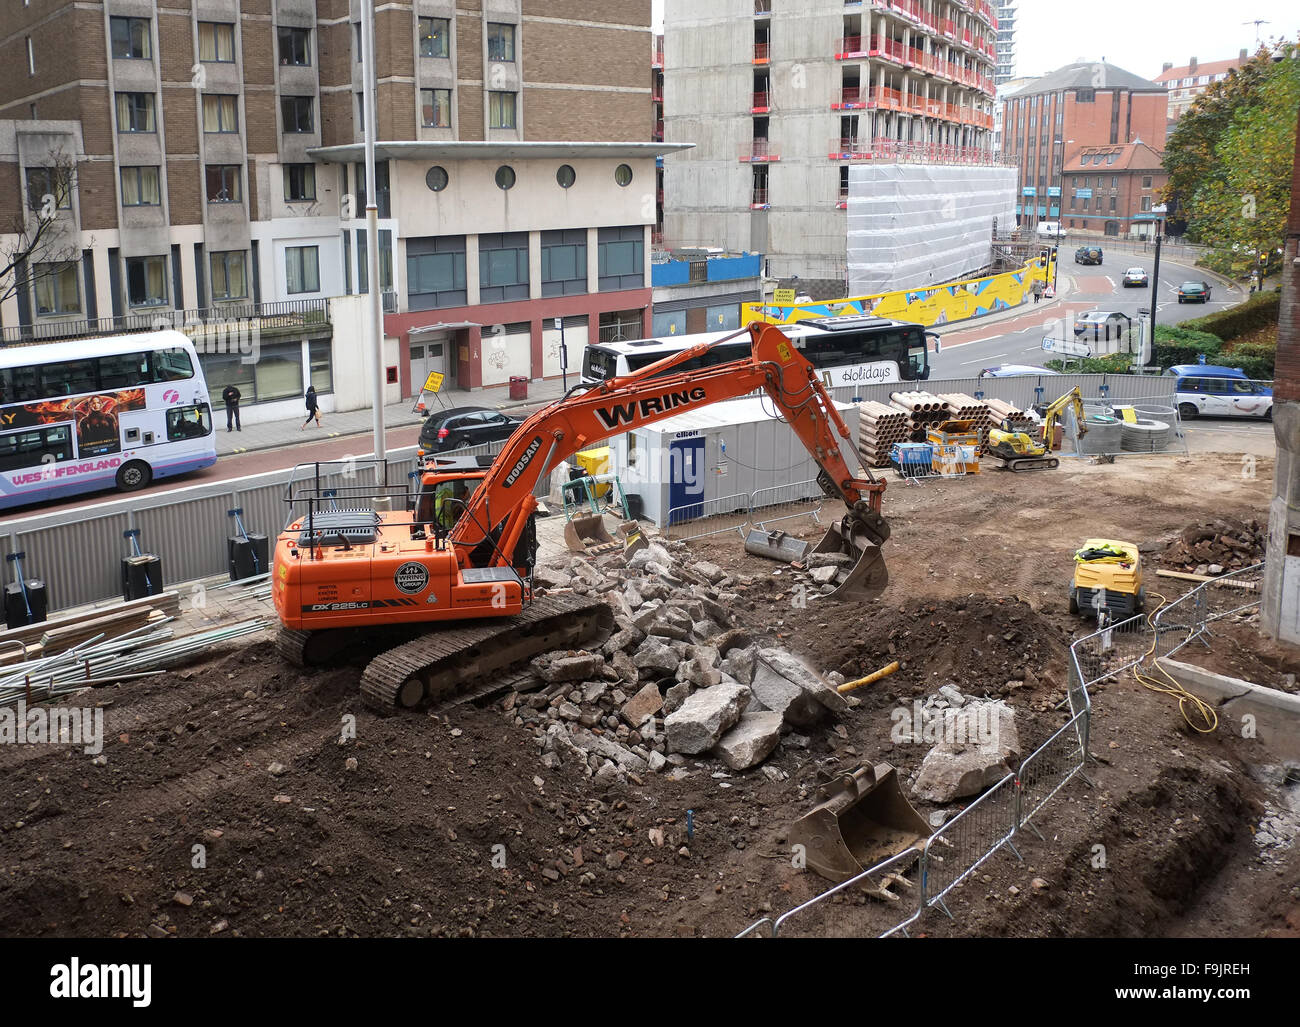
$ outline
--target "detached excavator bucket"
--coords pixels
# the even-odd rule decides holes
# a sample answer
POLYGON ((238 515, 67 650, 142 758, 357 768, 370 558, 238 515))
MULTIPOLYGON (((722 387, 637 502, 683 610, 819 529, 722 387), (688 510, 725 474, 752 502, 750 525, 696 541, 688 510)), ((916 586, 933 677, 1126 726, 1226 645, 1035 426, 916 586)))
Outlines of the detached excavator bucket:
POLYGON ((877 512, 872 511, 866 503, 859 503, 836 524, 832 525, 812 552, 825 555, 839 554, 845 558, 833 592, 826 594, 830 598, 863 601, 880 595, 888 583, 888 573, 881 547, 890 535, 889 523, 877 512))
POLYGON ((576 553, 589 553, 600 550, 604 552, 603 547, 618 548, 622 545, 607 532, 602 513, 582 516, 575 515, 565 523, 564 536, 568 551, 576 553))
POLYGON ((806 560, 811 548, 811 543, 793 537, 782 531, 767 531, 755 528, 750 530, 745 539, 744 547, 747 552, 781 562, 790 563, 806 560))
POLYGON ((819 804, 809 813, 794 823, 789 834, 789 843, 804 845, 808 867, 829 880, 838 883, 848 879, 890 857, 917 846, 931 833, 927 824, 901 793, 895 767, 886 763, 874 765, 866 764, 822 786, 818 794, 819 804))

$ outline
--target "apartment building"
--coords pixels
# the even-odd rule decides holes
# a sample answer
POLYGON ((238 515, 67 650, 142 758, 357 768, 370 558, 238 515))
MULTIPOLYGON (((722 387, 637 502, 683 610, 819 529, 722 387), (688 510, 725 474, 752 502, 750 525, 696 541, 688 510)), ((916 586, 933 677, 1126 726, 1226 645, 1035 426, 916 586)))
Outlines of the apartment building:
POLYGON ((988 154, 992 124, 995 30, 991 5, 981 0, 768 0, 667 0, 665 10, 665 141, 695 143, 695 149, 665 159, 665 236, 672 247, 702 246, 766 254, 771 275, 845 280, 847 265, 846 232, 850 166, 871 161, 977 161, 988 154))
MULTIPOLYGON (((253 312, 265 327, 301 327, 296 394, 339 344, 323 316, 326 298, 369 289, 362 156, 363 95, 360 0, 11 0, 0 14, 0 225, 28 222, 53 194, 56 227, 0 290, 5 341, 89 334, 152 322, 253 312)), ((650 0, 606 0, 597 10, 580 0, 388 0, 375 4, 376 121, 384 149, 377 170, 381 283, 397 356, 390 372, 406 391, 427 360, 427 345, 418 344, 415 372, 409 331, 435 322, 458 324, 446 337, 451 387, 480 388, 497 377, 479 358, 484 330, 527 322, 535 333, 523 350, 531 356, 544 349, 541 324, 580 305, 594 337, 605 322, 649 321, 649 251, 657 157, 674 148, 656 143, 645 55, 651 49, 650 0), (564 272, 550 266, 556 232, 573 237, 564 272), (460 313, 440 320, 427 313, 445 307, 460 313), (515 251, 514 271, 507 274, 504 250, 515 251)), ((216 389, 232 374, 248 376, 254 406, 289 391, 290 373, 261 388, 258 368, 229 368, 214 358, 208 376, 216 389)), ((547 361, 510 359, 510 371, 536 377, 549 373, 547 361)))
POLYGON ((1000 86, 1015 77, 1015 54, 1016 4, 1011 0, 998 0, 994 4, 994 12, 997 24, 995 50, 995 85, 1000 86))
POLYGON ((1226 80, 1230 72, 1240 67, 1250 59, 1247 49, 1241 49, 1237 58, 1200 64, 1195 56, 1191 57, 1187 65, 1176 66, 1171 62, 1164 62, 1161 74, 1155 77, 1154 81, 1168 90, 1170 129, 1195 101, 1213 82, 1226 80))
MULTIPOLYGON (((1005 100, 1002 131, 1002 152, 1019 167, 1017 215, 1022 227, 1031 227, 1041 220, 1060 220, 1063 175, 1074 175, 1076 168, 1068 159, 1092 147, 1116 152, 1129 144, 1143 143, 1145 149, 1162 153, 1166 137, 1167 94, 1164 87, 1105 62, 1073 63, 1022 85, 1005 100)), ((1115 211, 1116 216, 1097 221, 1095 207, 1090 213, 1088 230, 1098 226, 1105 235, 1129 234, 1135 210, 1115 211)))

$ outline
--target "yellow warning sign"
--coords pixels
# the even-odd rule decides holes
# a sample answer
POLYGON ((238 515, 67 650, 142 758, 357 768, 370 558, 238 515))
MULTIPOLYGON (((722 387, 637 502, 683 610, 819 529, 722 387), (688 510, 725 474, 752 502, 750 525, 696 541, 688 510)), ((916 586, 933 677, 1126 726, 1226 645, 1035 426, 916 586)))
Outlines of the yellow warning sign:
POLYGON ((775 304, 780 305, 790 305, 794 304, 796 297, 796 291, 793 289, 778 289, 774 291, 773 298, 775 304))
POLYGON ((439 392, 446 376, 440 372, 430 372, 424 383, 423 391, 435 393, 439 392))

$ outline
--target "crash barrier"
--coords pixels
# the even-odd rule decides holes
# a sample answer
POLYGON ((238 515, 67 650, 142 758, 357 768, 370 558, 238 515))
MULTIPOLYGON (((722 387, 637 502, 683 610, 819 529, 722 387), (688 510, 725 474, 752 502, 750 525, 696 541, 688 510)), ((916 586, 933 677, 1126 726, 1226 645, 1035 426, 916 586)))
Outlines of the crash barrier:
MULTIPOLYGON (((850 937, 871 934, 886 937, 904 933, 930 909, 936 906, 951 918, 945 899, 1003 847, 1021 858, 1013 843, 1017 833, 1027 827, 1037 832, 1030 823, 1071 779, 1083 772, 1091 711, 1085 690, 1071 689, 1071 701, 1080 703, 1068 722, 1022 762, 1019 771, 1006 776, 931 835, 919 853, 915 848, 897 854, 771 920, 770 937, 817 936, 850 937), (908 873, 915 864, 915 899, 905 906, 909 915, 881 932, 878 923, 870 926, 870 919, 834 914, 829 906, 866 891, 878 892, 884 875, 908 873)), ((743 932, 748 936, 761 935, 765 921, 758 921, 743 932)))
POLYGON ((764 528, 769 524, 807 515, 818 521, 825 495, 816 480, 763 488, 747 494, 743 493, 669 508, 668 524, 662 529, 665 538, 683 541, 736 530, 743 536, 750 527, 764 528))
MULTIPOLYGON (((51 612, 122 597, 121 559, 126 553, 122 532, 139 529, 141 546, 163 558, 167 586, 227 573, 228 565, 227 538, 235 532, 227 511, 242 507, 242 521, 248 532, 275 540, 286 522, 285 492, 290 473, 283 470, 226 481, 153 493, 5 521, 0 527, 0 555, 25 551, 27 569, 48 584, 51 612)), ((358 455, 322 464, 321 484, 357 494, 357 488, 378 485, 375 468, 358 455)), ((410 483, 409 474, 416 469, 416 448, 408 447, 389 453, 389 483, 410 483)), ((456 456, 495 455, 505 443, 499 442, 454 451, 456 456)))

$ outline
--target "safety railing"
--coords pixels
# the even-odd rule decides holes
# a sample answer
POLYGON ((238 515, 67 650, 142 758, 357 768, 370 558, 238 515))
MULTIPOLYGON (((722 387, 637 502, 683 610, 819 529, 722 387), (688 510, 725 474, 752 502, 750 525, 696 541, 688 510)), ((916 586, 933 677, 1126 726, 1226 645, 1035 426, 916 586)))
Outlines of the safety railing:
POLYGON ((1017 780, 1014 774, 1009 774, 929 837, 924 847, 920 880, 920 908, 936 904, 948 912, 942 901, 1001 848, 1011 841, 1016 831, 1017 780))
POLYGON ((763 488, 752 492, 678 505, 668 510, 667 524, 663 530, 665 537, 680 540, 691 539, 733 530, 743 535, 750 526, 765 528, 768 524, 808 515, 818 522, 826 496, 815 479, 801 482, 763 488))
POLYGON ((811 516, 814 521, 820 522, 820 515, 827 496, 815 480, 805 482, 779 485, 757 490, 750 495, 750 521, 754 526, 765 529, 770 524, 804 516, 811 516))
POLYGON ((1211 632, 1210 625, 1227 617, 1244 613, 1258 606, 1261 598, 1264 564, 1260 563, 1216 577, 1198 586, 1179 599, 1161 608, 1152 619, 1151 631, 1155 636, 1154 656, 1159 657, 1171 656, 1192 641, 1201 640, 1211 632))
POLYGON ((1086 757, 1088 743, 1089 709, 1085 708, 1062 727, 1043 745, 1021 764, 1017 774, 1017 823, 1019 828, 1032 826, 1031 821, 1075 775, 1082 773, 1086 757))

